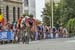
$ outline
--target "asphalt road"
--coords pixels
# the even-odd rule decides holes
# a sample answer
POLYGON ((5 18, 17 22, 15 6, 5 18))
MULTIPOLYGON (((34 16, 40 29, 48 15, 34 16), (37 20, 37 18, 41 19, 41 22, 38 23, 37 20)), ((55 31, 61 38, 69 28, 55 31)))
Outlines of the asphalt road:
POLYGON ((10 44, 0 45, 0 50, 75 50, 75 38, 69 38, 71 39, 67 38, 69 39, 65 38, 61 38, 57 39, 50 39, 37 41, 30 42, 30 44, 21 44, 23 43, 17 44, 10 44))

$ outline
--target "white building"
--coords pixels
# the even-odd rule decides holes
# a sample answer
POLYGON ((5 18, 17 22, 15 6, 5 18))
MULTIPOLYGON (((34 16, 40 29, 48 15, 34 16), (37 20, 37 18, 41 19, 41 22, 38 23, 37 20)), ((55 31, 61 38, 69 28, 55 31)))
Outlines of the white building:
POLYGON ((28 10, 29 4, 29 0, 22 0, 23 2, 23 13, 28 13, 29 9, 28 10))
POLYGON ((27 13, 28 11, 29 14, 33 14, 35 18, 40 19, 38 20, 42 20, 41 16, 42 14, 43 9, 45 6, 45 1, 43 0, 23 0, 23 4, 24 2, 23 7, 23 13, 27 13))
POLYGON ((36 2, 36 18, 42 21, 42 17, 41 17, 43 10, 43 9, 45 6, 45 1, 43 0, 36 0, 35 4, 36 2))

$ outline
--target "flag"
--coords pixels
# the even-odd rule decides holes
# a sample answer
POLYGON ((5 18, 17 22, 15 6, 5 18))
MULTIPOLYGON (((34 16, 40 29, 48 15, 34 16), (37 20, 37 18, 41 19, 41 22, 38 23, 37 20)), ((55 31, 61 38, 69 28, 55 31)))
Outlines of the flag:
POLYGON ((3 17, 2 13, 0 16, 0 23, 2 21, 3 17))
POLYGON ((0 21, 2 24, 3 26, 5 24, 5 20, 3 14, 1 14, 0 17, 0 21))

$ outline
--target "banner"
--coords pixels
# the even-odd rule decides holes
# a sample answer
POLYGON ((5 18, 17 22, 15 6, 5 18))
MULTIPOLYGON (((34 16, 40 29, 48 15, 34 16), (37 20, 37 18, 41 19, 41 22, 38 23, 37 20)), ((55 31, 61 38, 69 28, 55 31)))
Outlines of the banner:
POLYGON ((7 31, 2 31, 4 32, 0 32, 0 40, 14 40, 14 36, 13 32, 7 31))

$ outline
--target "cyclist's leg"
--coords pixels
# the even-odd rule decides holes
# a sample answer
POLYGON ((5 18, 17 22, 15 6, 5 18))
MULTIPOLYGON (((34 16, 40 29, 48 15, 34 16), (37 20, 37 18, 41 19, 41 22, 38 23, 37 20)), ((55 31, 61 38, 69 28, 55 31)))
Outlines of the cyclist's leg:
POLYGON ((27 35, 25 37, 25 41, 28 45, 29 44, 30 34, 29 28, 27 26, 26 28, 26 33, 27 35))

